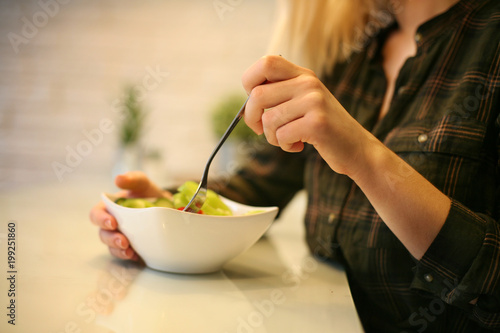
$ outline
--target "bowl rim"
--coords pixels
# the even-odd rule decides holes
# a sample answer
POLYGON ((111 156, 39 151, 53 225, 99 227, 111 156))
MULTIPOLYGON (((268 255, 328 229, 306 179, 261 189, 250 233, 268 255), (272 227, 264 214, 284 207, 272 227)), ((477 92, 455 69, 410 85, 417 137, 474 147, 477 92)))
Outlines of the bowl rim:
MULTIPOLYGON (((134 208, 122 206, 114 202, 117 198, 121 198, 118 195, 106 192, 102 192, 101 197, 105 203, 110 203, 115 207, 125 210, 131 210, 135 211, 146 210, 166 210, 179 213, 177 214, 190 214, 196 216, 200 218, 233 218, 231 219, 240 218, 244 218, 250 216, 257 216, 271 213, 279 210, 278 206, 252 206, 240 203, 227 198, 221 195, 218 195, 224 203, 232 206, 241 207, 248 211, 261 210, 263 211, 251 214, 225 215, 219 215, 197 214, 190 213, 181 211, 177 209, 165 207, 154 207, 134 208)), ((143 199, 157 199, 154 197, 149 198, 140 198, 143 199)))

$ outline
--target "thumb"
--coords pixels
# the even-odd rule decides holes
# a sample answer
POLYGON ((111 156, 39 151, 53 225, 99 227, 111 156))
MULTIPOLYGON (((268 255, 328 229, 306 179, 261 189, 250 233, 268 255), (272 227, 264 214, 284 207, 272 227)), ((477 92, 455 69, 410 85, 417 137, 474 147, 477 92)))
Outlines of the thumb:
POLYGON ((128 190, 129 196, 142 197, 153 197, 160 196, 162 192, 156 185, 152 183, 148 177, 141 171, 133 171, 123 174, 119 175, 115 177, 115 182, 118 187, 122 189, 128 190))

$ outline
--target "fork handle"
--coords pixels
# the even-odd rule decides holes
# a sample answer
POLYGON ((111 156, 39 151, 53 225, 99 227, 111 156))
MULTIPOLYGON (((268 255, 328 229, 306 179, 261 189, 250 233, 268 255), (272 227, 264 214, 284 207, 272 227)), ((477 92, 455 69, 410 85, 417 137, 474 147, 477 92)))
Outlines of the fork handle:
MULTIPOLYGON (((209 158, 207 164, 210 165, 215 156, 223 144, 229 136, 239 122, 243 116, 246 106, 247 103, 250 97, 249 95, 248 97, 231 123, 221 138, 215 149, 214 149, 209 158)), ((208 173, 208 169, 207 167, 204 173, 208 173)))
POLYGON ((243 116, 246 106, 246 105, 250 97, 249 95, 247 99, 244 103, 229 126, 212 152, 206 164, 206 166, 203 172, 201 180, 197 189, 193 196, 186 207, 185 206, 184 211, 189 212, 193 212, 195 213, 201 208, 202 202, 199 208, 196 204, 196 198, 198 197, 198 193, 202 190, 206 194, 208 179, 208 174, 210 166, 215 156, 223 144, 229 136, 240 120, 243 116))

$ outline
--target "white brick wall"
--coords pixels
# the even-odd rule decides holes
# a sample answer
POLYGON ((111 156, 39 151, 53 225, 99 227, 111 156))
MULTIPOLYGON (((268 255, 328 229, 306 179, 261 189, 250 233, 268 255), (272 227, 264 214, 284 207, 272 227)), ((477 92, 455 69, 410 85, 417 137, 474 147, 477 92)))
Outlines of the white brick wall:
MULTIPOLYGON (((119 95, 124 84, 141 84, 148 72, 155 69, 168 74, 157 86, 146 94, 145 103, 150 111, 147 134, 144 140, 148 148, 160 150, 164 158, 157 166, 161 173, 152 175, 162 183, 173 178, 198 177, 216 141, 208 126, 209 111, 219 98, 230 92, 241 90, 240 79, 244 70, 265 53, 273 26, 274 14, 274 1, 264 0, 219 1, 230 5, 233 9, 220 16, 214 7, 214 0, 84 0, 1 0, 0 5, 0 189, 40 181, 59 181, 50 164, 55 161, 64 165, 68 147, 74 149, 86 139, 84 133, 98 128, 102 119, 109 118, 116 124, 112 103, 119 95), (25 38, 24 43, 13 47, 13 34, 25 38), (26 28, 27 21, 35 25, 35 32, 26 28)), ((95 175, 110 176, 116 147, 116 131, 103 135, 102 141, 91 147, 92 151, 69 173, 62 174, 62 179, 95 175)))

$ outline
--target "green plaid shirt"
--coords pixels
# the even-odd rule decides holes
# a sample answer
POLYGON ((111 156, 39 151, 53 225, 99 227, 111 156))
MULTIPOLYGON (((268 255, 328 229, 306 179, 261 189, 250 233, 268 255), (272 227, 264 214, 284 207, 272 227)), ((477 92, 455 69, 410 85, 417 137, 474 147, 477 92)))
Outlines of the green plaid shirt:
MULTIPOLYGON (((353 56, 349 62, 336 66, 331 77, 325 78, 324 82, 349 113, 392 150, 452 199, 452 207, 444 226, 421 261, 414 259, 383 222, 360 189, 350 178, 334 173, 310 145, 299 154, 289 154, 260 142, 245 148, 254 156, 220 191, 224 195, 253 205, 277 205, 283 208, 298 190, 305 188, 308 194, 308 204, 305 220, 307 242, 312 252, 323 260, 340 260, 345 264, 354 300, 365 330, 369 332, 465 332, 500 331, 500 158, 500 0, 462 0, 448 11, 422 25, 416 37, 418 48, 417 55, 406 62, 396 82, 396 92, 388 113, 381 121, 377 120, 385 92, 386 82, 380 56, 380 45, 388 30, 381 32, 363 51, 353 56), (475 306, 469 302, 478 298, 475 306)), ((387 178, 387 187, 398 179, 387 178)))

